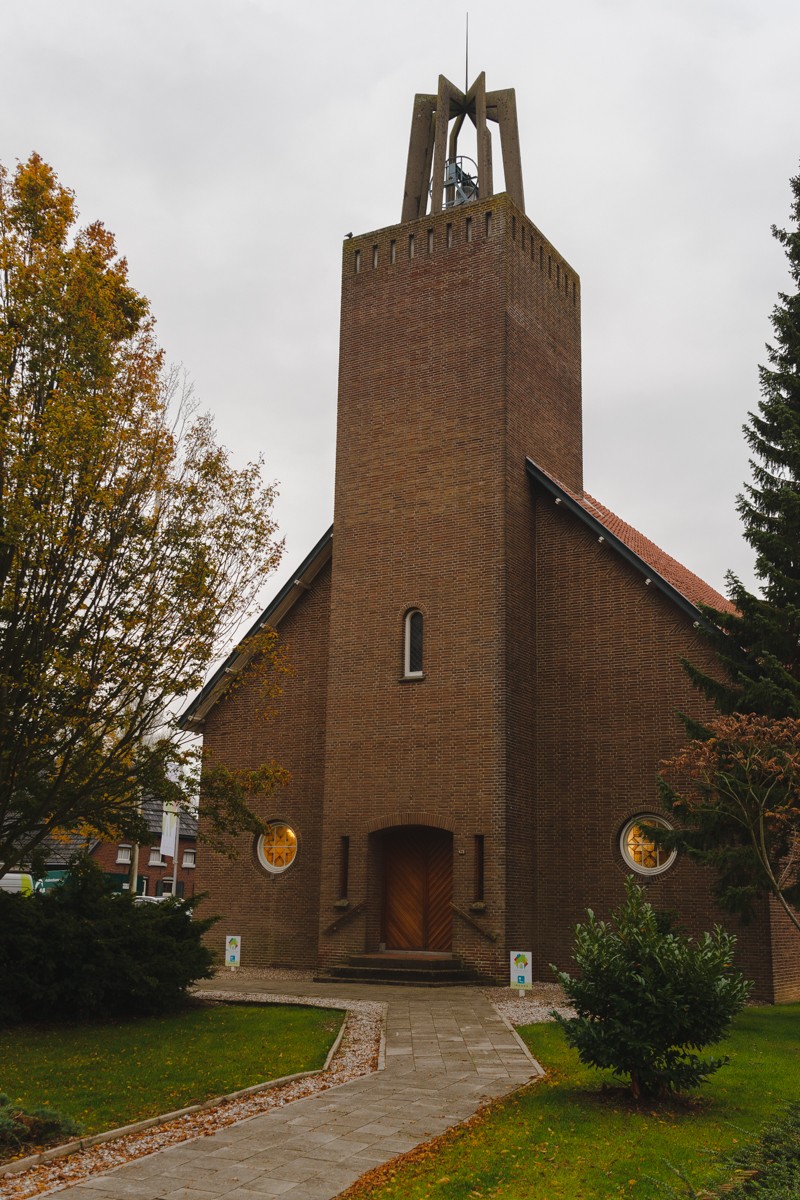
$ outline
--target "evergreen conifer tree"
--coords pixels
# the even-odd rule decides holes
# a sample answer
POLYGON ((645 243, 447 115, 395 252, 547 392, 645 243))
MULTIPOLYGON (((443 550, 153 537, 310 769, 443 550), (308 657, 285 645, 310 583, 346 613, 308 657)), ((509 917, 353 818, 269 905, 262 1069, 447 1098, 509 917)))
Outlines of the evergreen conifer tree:
POLYGON ((767 346, 768 365, 760 367, 761 402, 743 429, 751 452, 752 481, 739 497, 737 506, 744 524, 744 536, 756 552, 755 571, 761 583, 762 596, 753 595, 733 572, 727 574, 727 592, 736 612, 705 611, 711 622, 707 631, 726 676, 723 682, 713 678, 686 662, 685 666, 693 681, 723 713, 756 713, 776 718, 800 716, 800 174, 791 180, 793 229, 772 228, 773 236, 785 247, 794 293, 781 293, 771 315, 775 343, 767 346))
POLYGON ((751 452, 752 481, 737 500, 746 538, 756 552, 755 571, 761 583, 761 595, 752 594, 733 572, 727 574, 727 592, 733 608, 725 612, 705 607, 705 630, 722 668, 721 680, 684 661, 691 679, 723 715, 705 725, 683 718, 693 743, 675 759, 661 765, 660 787, 665 811, 681 821, 678 829, 649 828, 654 840, 666 849, 680 849, 715 872, 714 893, 722 908, 749 918, 759 897, 772 892, 798 927, 796 911, 800 889, 796 849, 800 846, 797 802, 775 794, 776 774, 785 785, 784 754, 791 752, 780 745, 786 727, 794 727, 800 717, 800 174, 791 180, 793 229, 771 229, 785 249, 794 290, 791 294, 781 293, 771 315, 775 343, 767 347, 768 365, 760 368, 761 401, 743 430, 751 452), (729 726, 737 713, 741 726, 729 726))

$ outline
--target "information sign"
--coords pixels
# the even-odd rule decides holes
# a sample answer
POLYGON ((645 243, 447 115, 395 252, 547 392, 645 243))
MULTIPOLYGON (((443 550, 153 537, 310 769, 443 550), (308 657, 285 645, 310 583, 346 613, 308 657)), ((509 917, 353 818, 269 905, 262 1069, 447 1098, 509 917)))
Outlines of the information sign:
POLYGON ((226 964, 231 970, 235 970, 239 967, 240 963, 241 938, 237 935, 226 935, 225 958, 226 964))
POLYGON ((512 951, 510 953, 510 986, 519 990, 521 996, 532 987, 532 951, 512 951))

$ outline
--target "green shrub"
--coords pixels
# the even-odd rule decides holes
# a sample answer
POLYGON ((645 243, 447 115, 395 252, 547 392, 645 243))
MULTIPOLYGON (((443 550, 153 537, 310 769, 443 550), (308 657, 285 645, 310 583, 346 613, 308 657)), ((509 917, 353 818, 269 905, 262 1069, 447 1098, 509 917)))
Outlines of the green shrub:
POLYGON ((719 1042, 746 1001, 750 986, 731 966, 736 938, 718 928, 695 941, 678 933, 645 900, 645 890, 628 877, 625 901, 608 922, 599 921, 589 909, 586 922, 577 927, 574 960, 580 971, 579 979, 552 968, 578 1015, 570 1019, 555 1014, 570 1045, 576 1049, 583 1064, 612 1071, 618 1078, 628 1078, 633 1096, 661 1096, 695 1086, 727 1061, 726 1057, 701 1059, 694 1051, 719 1042))
POLYGON ((732 1177, 724 1188, 724 1195, 731 1200, 789 1200, 800 1195, 800 1102, 790 1104, 784 1117, 764 1130, 756 1142, 738 1149, 735 1154, 728 1156, 727 1161, 733 1170, 732 1177))
POLYGON ((52 1019, 86 1019, 101 1016, 152 1014, 168 1011, 184 1002, 189 984, 212 973, 212 955, 201 939, 213 921, 192 919, 192 901, 173 899, 150 905, 137 905, 127 893, 113 893, 110 882, 90 859, 76 862, 64 883, 51 891, 29 897, 0 891, 0 1024, 52 1019))
POLYGON ((9 1097, 0 1093, 0 1153, 5 1155, 18 1153, 28 1148, 62 1143, 79 1135, 80 1127, 68 1117, 46 1107, 39 1108, 28 1112, 12 1104, 9 1097))

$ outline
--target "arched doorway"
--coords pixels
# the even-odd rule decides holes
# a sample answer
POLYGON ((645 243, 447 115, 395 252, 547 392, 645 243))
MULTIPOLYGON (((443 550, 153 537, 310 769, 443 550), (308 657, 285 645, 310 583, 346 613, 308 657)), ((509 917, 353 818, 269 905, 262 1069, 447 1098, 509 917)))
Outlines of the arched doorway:
POLYGON ((387 831, 382 838, 383 862, 383 914, 381 939, 387 950, 415 950, 449 952, 452 946, 452 910, 453 834, 447 831, 429 826, 409 825, 387 831))

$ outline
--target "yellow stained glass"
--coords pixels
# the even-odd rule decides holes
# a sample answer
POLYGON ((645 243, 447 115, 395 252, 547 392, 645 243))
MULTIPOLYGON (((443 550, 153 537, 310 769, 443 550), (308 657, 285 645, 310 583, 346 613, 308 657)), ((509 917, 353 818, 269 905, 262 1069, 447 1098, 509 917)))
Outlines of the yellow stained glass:
POLYGON ((270 825, 263 839, 263 856, 266 862, 275 869, 284 869, 290 865, 295 857, 297 849, 297 840, 296 835, 292 828, 284 823, 275 823, 270 825))
POLYGON ((669 856, 668 852, 662 851, 642 829, 634 825, 628 829, 625 840, 627 852, 632 861, 646 870, 655 870, 664 864, 669 856))

